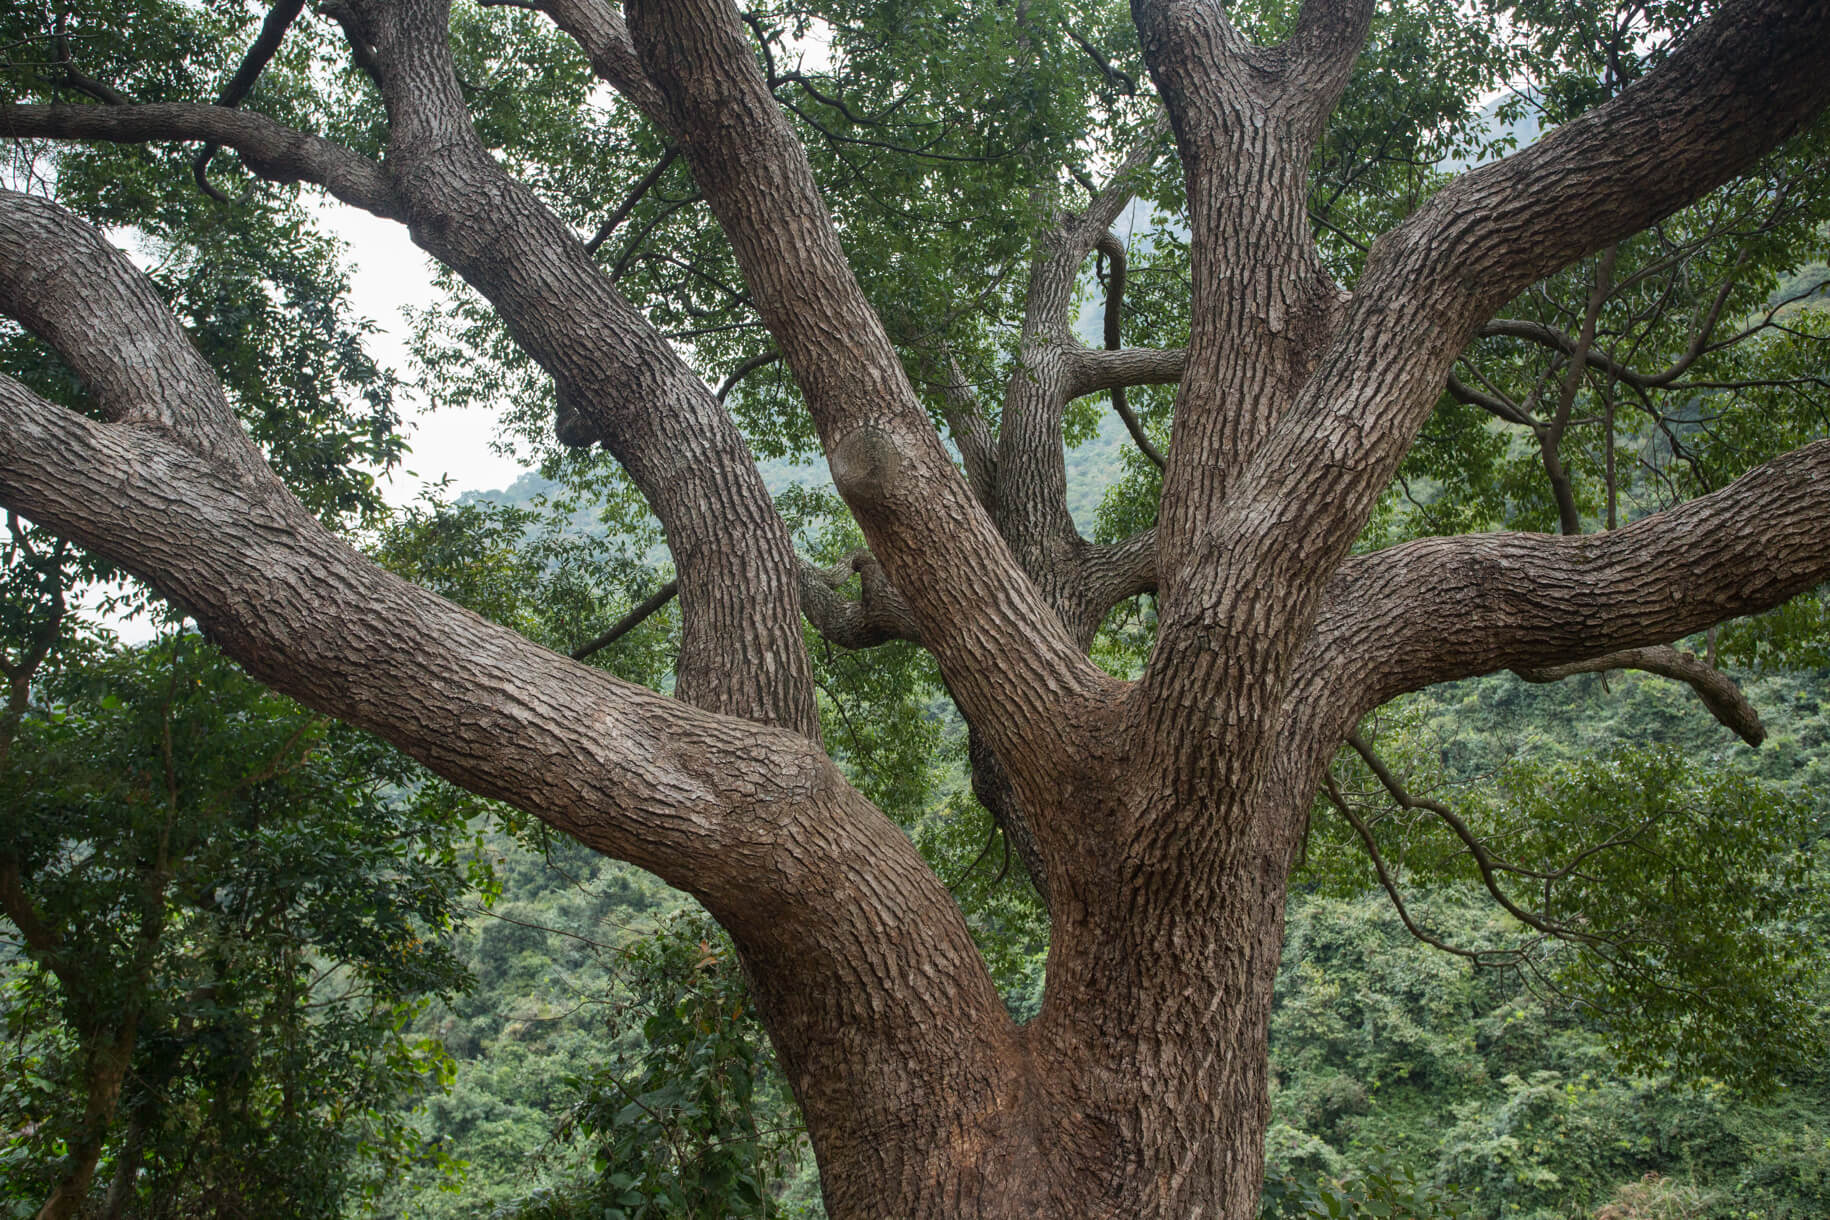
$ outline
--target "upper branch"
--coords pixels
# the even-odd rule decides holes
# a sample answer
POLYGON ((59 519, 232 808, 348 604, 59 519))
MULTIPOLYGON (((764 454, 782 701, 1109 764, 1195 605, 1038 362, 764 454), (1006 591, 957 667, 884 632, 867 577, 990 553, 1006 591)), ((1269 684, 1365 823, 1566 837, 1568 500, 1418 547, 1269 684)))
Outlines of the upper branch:
POLYGON ((796 729, 818 739, 818 718, 800 624, 796 562, 790 539, 732 418, 662 336, 625 300, 567 225, 492 158, 471 124, 449 46, 449 13, 443 0, 351 0, 342 11, 352 36, 365 45, 391 119, 387 162, 415 242, 458 273, 493 304, 513 338, 553 377, 560 417, 582 423, 622 464, 660 518, 679 574, 683 632, 675 693, 702 706, 796 729))
POLYGON ((1374 261, 1407 275, 1428 274, 1462 326, 1476 326, 1529 284, 1666 216, 1741 172, 1820 111, 1830 99, 1830 84, 1814 51, 1830 34, 1830 11, 1814 0, 1739 0, 1724 6, 1652 74, 1519 152, 1462 176, 1376 245, 1374 261))
POLYGON ((624 19, 614 7, 603 0, 536 0, 528 6, 545 13, 580 45, 595 73, 638 108, 647 117, 665 130, 671 130, 665 103, 639 62, 624 19))
POLYGON ((1319 137, 1323 125, 1333 111, 1347 85, 1354 64, 1369 32, 1374 5, 1373 0, 1304 0, 1292 34, 1280 49, 1288 56, 1289 88, 1305 96, 1315 137, 1319 137))
POLYGON ((1003 745, 1060 743, 1061 750, 1041 750, 1054 764, 1075 756, 1064 735, 1063 699, 1085 699, 1107 686, 1016 563, 992 523, 958 473, 908 382, 897 354, 851 271, 805 155, 759 70, 742 18, 727 0, 628 3, 630 29, 650 78, 661 89, 687 159, 732 245, 764 319, 799 382, 829 457, 835 483, 851 506, 892 583, 907 598, 926 642, 973 722, 994 725, 1003 745), (988 654, 1006 665, 984 665, 988 654))
MULTIPOLYGON (((1433 406, 1453 361, 1497 306, 1536 279, 1620 238, 1708 191, 1748 165, 1830 101, 1830 78, 1817 69, 1814 49, 1830 36, 1830 6, 1799 0, 1742 0, 1724 7, 1654 74, 1522 152, 1458 179, 1398 229, 1380 239, 1334 337, 1294 401, 1259 446, 1202 540, 1196 564, 1211 573, 1201 591, 1168 615, 1167 631, 1236 630, 1272 603, 1305 623, 1433 406)), ((1286 636, 1245 664, 1256 680, 1276 685, 1293 642, 1286 636)), ((1677 599, 1682 622, 1703 626, 1739 611, 1719 610, 1709 597, 1688 605, 1677 599)), ((1638 640, 1605 642, 1585 654, 1675 638, 1659 627, 1638 640)), ((1528 543, 1480 541, 1468 546, 1497 546, 1507 554, 1528 543)), ((1175 650, 1159 649, 1159 666, 1175 665, 1175 650)), ((1456 620, 1429 611, 1433 630, 1456 620)), ((1478 567, 1479 549, 1464 557, 1478 567)))
POLYGON ((211 370, 149 284, 101 235, 46 199, 0 189, 0 309, 58 349, 83 353, 72 365, 105 419, 181 435, 200 455, 241 478, 265 476, 265 464, 246 439, 211 370), (88 338, 99 325, 124 338, 118 346, 98 347, 88 338))
MULTIPOLYGON (((280 0, 269 12, 254 43, 217 99, 217 105, 226 108, 238 107, 252 90, 266 66, 277 52, 288 30, 303 10, 305 0, 280 0)), ((227 199, 209 181, 208 168, 219 146, 208 143, 193 162, 194 176, 200 188, 221 202, 227 199)))

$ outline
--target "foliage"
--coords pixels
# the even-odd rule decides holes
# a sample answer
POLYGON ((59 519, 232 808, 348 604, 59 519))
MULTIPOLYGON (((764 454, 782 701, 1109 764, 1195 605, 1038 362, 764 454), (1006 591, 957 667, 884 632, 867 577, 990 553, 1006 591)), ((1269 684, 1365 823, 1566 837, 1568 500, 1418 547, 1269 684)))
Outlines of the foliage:
POLYGON ((413 1099, 449 1078, 443 1049, 406 1028, 427 997, 451 993, 469 981, 446 942, 454 905, 474 880, 452 846, 474 812, 474 800, 426 777, 379 742, 321 719, 252 683, 194 637, 180 636, 46 674, 15 738, 3 785, 9 908, 18 939, 6 993, 9 1061, 3 1095, 8 1198, 37 1207, 66 1148, 79 1144, 97 1048, 125 1039, 133 1053, 108 1154, 149 1215, 224 1214, 254 1200, 290 1199, 288 1215, 338 1215, 351 1194, 375 1190, 391 1167, 417 1152, 406 1117, 413 1099))
POLYGON ((768 1093, 782 1088, 728 939, 703 913, 675 915, 629 949, 622 978, 628 996, 609 1010, 610 1029, 622 1032, 608 1066, 575 1083, 581 1097, 567 1120, 594 1146, 595 1194, 605 1220, 657 1220, 661 1218, 770 1217, 783 1214, 773 1192, 800 1134, 798 1124, 784 1120, 785 1097, 768 1093))

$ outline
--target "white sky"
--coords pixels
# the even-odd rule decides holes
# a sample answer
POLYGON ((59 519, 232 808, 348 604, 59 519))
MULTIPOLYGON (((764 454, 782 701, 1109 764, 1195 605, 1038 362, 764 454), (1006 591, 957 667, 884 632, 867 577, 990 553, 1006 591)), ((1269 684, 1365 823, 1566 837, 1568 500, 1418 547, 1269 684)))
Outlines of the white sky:
MULTIPOLYGON (((354 312, 375 322, 382 332, 369 338, 369 350, 376 360, 411 382, 416 377, 405 347, 412 328, 404 310, 427 307, 436 297, 430 260, 412 244, 403 225, 329 201, 319 207, 320 222, 348 245, 346 262, 352 278, 351 295, 354 312)), ((398 505, 412 501, 424 485, 450 474, 453 492, 507 488, 522 472, 520 465, 490 449, 495 427, 494 412, 486 408, 425 410, 421 396, 409 391, 400 401, 412 452, 383 485, 387 500, 398 505)))

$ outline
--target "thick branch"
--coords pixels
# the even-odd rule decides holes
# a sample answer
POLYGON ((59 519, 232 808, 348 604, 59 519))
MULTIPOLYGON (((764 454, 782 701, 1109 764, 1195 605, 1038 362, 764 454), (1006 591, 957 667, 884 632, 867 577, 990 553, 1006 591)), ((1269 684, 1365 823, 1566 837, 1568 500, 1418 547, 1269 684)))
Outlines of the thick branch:
POLYGON ((647 117, 665 130, 671 130, 664 101, 640 65, 622 14, 605 0, 535 0, 527 6, 547 14, 559 28, 574 39, 585 53, 594 73, 632 103, 647 117))
POLYGON ((105 419, 183 435, 196 451, 235 476, 250 480, 267 476, 264 464, 248 443, 213 374, 145 278, 97 232, 48 199, 0 190, 0 309, 60 350, 78 354, 71 364, 105 419), (123 337, 119 346, 98 347, 90 337, 98 331, 123 337))
MULTIPOLYGON (((1727 488, 1607 533, 1572 537, 1507 533, 1424 539, 1347 561, 1329 584, 1305 664, 1327 673, 1330 689, 1344 693, 1356 715, 1408 690, 1503 669, 1541 671, 1673 641, 1733 617, 1761 612, 1830 579, 1830 515, 1822 491, 1830 481, 1830 441, 1820 441, 1761 466, 1727 488)), ((1672 675, 1691 682, 1694 670, 1674 665, 1672 675)))
MULTIPOLYGON (((1493 309, 1529 283, 1689 202, 1747 166, 1830 100, 1830 77, 1817 70, 1814 48, 1830 35, 1830 8, 1800 0, 1745 0, 1726 6, 1650 77, 1518 154, 1463 176, 1376 245, 1343 319, 1311 375, 1226 493, 1186 564, 1205 587, 1181 600, 1172 579, 1152 679, 1175 685, 1207 664, 1200 651, 1216 638, 1228 641, 1214 659, 1220 685, 1279 699, 1297 637, 1258 634, 1261 620, 1307 622, 1433 405, 1453 361, 1493 309)), ((1695 574, 1708 595, 1693 601, 1665 587, 1666 606, 1604 622, 1602 638, 1546 637, 1543 648, 1580 650, 1545 659, 1568 660, 1646 643, 1663 643, 1740 611, 1716 609, 1723 602, 1763 608, 1810 584, 1752 573, 1754 595, 1730 596, 1704 571, 1695 574)), ((1175 482, 1173 464, 1162 511, 1166 528, 1198 505, 1175 482)), ((1481 565, 1481 547, 1495 546, 1510 559, 1542 542, 1472 542, 1464 561, 1481 565)), ((1411 607, 1437 630, 1460 621, 1445 605, 1411 607)), ((1567 566, 1543 574, 1552 600, 1571 595, 1567 566)), ((1765 487, 1800 467, 1781 462, 1767 468, 1765 487)), ((1723 522, 1724 536, 1746 542, 1744 524, 1723 522)), ((1801 521, 1813 518, 1807 497, 1789 506, 1801 521)), ((1586 542, 1598 557, 1620 543, 1586 542)), ((1185 400, 1198 369, 1192 353, 1185 400)), ((1715 549, 1704 538, 1693 554, 1715 549)))
POLYGON ((682 639, 675 694, 701 706, 791 727, 818 739, 818 717, 800 624, 793 545, 734 421, 669 345, 621 295, 566 225, 491 157, 473 130, 448 46, 448 12, 441 0, 359 0, 348 7, 353 37, 368 43, 391 119, 388 160, 415 241, 477 288, 497 310, 512 336, 554 379, 556 397, 571 440, 597 437, 629 473, 662 522, 681 585, 682 639))
POLYGON ((1024 753, 1044 769, 1070 763, 1077 753, 1065 738, 1073 718, 1062 714, 1064 700, 1092 698, 1107 686, 1009 555, 1004 542, 958 473, 904 374, 900 360, 853 276, 806 159, 760 72, 743 20, 726 0, 627 4, 630 28, 650 79, 662 90, 696 178, 730 240, 760 311, 799 382, 830 459, 835 483, 859 520, 891 582, 909 601, 928 645, 973 722, 985 725, 1005 758, 1024 753), (1027 738, 1028 751, 1002 749, 1027 738), (988 654, 1012 664, 985 665, 988 654))
POLYGON ((1176 384, 1182 378, 1188 356, 1185 349, 1118 348, 1114 351, 1077 347, 1066 356, 1069 373, 1068 390, 1070 398, 1131 386, 1176 384))
POLYGON ((1294 31, 1281 49, 1288 55, 1290 80, 1288 88, 1308 101, 1316 136, 1338 102, 1368 34, 1374 7, 1373 0, 1304 0, 1294 31))
POLYGON ((1830 80, 1817 70, 1813 51, 1830 33, 1830 12, 1813 0, 1743 0, 1725 5, 1649 77, 1513 155, 1462 176, 1381 243, 1393 255, 1425 245, 1430 275, 1466 293, 1474 324, 1536 280, 1645 227, 1726 181, 1795 131, 1830 102, 1830 80))
POLYGON ((887 580, 880 565, 868 551, 859 551, 844 563, 824 569, 805 562, 801 569, 801 601, 803 614, 825 640, 850 650, 868 648, 894 640, 920 641, 919 628, 906 602, 887 580), (854 572, 860 577, 861 597, 854 601, 839 591, 854 572))
MULTIPOLYGON (((146 391, 200 397, 152 409, 126 384, 117 419, 174 421, 163 427, 89 421, 0 376, 0 503, 119 564, 183 606, 249 673, 310 706, 372 730, 464 788, 515 804, 592 847, 645 868, 696 895, 736 937, 796 1088, 805 1098, 813 1064, 844 1064, 818 1085, 843 1097, 839 1138, 863 1138, 904 1121, 901 1102, 942 1064, 943 1086, 983 1107, 1008 1085, 998 1068, 1015 1033, 953 901, 901 832, 861 797, 808 737, 693 707, 561 657, 384 571, 327 531, 279 485, 238 429, 218 440, 208 428, 223 411, 220 388, 167 377, 146 391), (210 450, 233 439, 243 447, 239 463, 210 450), (867 1005, 859 1002, 858 977, 874 979, 867 1005)), ((76 371, 124 364, 115 347, 154 367, 186 369, 194 354, 175 323, 107 313, 120 292, 97 292, 103 311, 70 300, 54 341, 76 371)), ((17 253, 13 233, 42 214, 61 224, 77 222, 46 202, 0 194, 0 294, 11 304, 40 262, 84 263, 97 283, 136 275, 121 258, 85 260, 68 246, 17 253)))

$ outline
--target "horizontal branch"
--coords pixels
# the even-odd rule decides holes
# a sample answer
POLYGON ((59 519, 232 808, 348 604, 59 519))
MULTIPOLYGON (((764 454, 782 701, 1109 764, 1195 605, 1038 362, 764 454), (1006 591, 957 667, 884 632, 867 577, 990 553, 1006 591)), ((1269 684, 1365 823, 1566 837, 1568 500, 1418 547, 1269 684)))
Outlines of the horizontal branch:
POLYGON ((201 104, 163 103, 99 106, 23 106, 0 103, 0 136, 69 139, 129 143, 198 141, 233 148, 256 174, 276 182, 307 182, 322 187, 344 202, 388 219, 403 220, 406 212, 380 165, 337 143, 295 130, 255 112, 201 104))
POLYGON ((789 796, 779 783, 809 784, 813 777, 736 781, 745 755, 789 748, 803 770, 821 766, 824 755, 803 739, 718 717, 566 660, 378 568, 318 525, 270 475, 258 483, 226 477, 177 436, 87 421, 0 377, 0 494, 7 506, 131 570, 174 599, 257 678, 315 708, 376 732, 462 786, 529 810, 582 841, 683 884, 707 884, 695 870, 729 848, 730 819, 740 803, 789 796))
POLYGON ((1180 380, 1185 369, 1187 354, 1185 349, 1124 348, 1101 350, 1075 346, 1066 353, 1069 398, 1073 398, 1123 387, 1174 384, 1180 380))
MULTIPOLYGON (((1820 441, 1766 463, 1722 490, 1607 533, 1569 537, 1529 534, 1490 534, 1424 539, 1348 560, 1329 583, 1304 665, 1324 670, 1333 689, 1350 691, 1356 715, 1408 690, 1505 669, 1536 671, 1585 663, 1627 650, 1662 645, 1734 617, 1765 611, 1830 579, 1830 507, 1823 490, 1830 482, 1830 441, 1820 441)), ((1656 652, 1640 658, 1664 663, 1683 681, 1702 676, 1656 652)))

